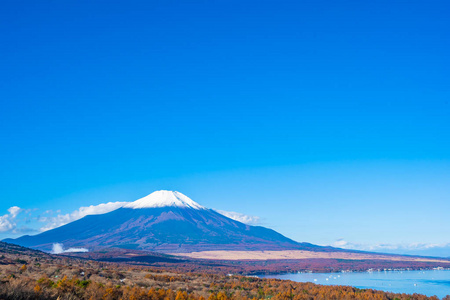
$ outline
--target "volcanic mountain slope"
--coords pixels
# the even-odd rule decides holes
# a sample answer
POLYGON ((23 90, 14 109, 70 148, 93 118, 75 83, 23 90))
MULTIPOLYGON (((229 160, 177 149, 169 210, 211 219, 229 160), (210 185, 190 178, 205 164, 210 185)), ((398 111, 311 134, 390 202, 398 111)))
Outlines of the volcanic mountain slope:
POLYGON ((103 247, 116 247, 155 251, 169 253, 214 250, 276 250, 297 249, 325 251, 328 249, 306 243, 298 243, 270 229, 264 227, 247 225, 229 218, 213 210, 205 208, 179 192, 165 191, 158 191, 109 213, 98 215, 91 215, 63 226, 42 233, 34 236, 25 236, 15 239, 4 240, 11 243, 43 250, 49 251, 54 243, 63 243, 65 247, 86 247, 92 249, 97 249, 103 247))

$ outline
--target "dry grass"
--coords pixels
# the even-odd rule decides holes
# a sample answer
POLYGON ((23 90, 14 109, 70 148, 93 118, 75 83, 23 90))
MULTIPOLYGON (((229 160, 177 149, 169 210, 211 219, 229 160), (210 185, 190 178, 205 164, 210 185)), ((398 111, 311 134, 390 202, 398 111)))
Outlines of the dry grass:
POLYGON ((282 260, 305 259, 336 259, 359 260, 372 260, 395 261, 429 262, 440 263, 449 263, 450 260, 419 257, 397 256, 360 253, 338 252, 317 252, 298 250, 286 250, 282 251, 206 251, 187 253, 174 253, 171 255, 176 255, 199 259, 224 260, 282 260))

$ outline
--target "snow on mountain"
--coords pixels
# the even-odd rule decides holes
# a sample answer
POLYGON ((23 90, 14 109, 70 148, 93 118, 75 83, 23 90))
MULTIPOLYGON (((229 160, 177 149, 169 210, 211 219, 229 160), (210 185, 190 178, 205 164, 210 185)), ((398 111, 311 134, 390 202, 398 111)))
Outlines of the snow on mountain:
POLYGON ((159 190, 161 191, 156 191, 142 198, 130 203, 123 206, 123 208, 139 209, 146 208, 171 207, 175 207, 190 208, 200 210, 205 208, 180 192, 163 190, 159 190))
POLYGON ((154 251, 165 253, 188 252, 215 250, 231 250, 250 251, 298 249, 319 249, 320 247, 305 243, 298 243, 270 229, 259 226, 251 226, 229 218, 213 210, 200 205, 181 193, 169 191, 156 191, 149 195, 133 202, 128 203, 122 207, 104 214, 90 215, 57 228, 49 230, 33 236, 26 235, 16 239, 8 239, 9 242, 50 252, 56 242, 70 248, 85 248, 94 249, 108 247, 113 247, 154 251))

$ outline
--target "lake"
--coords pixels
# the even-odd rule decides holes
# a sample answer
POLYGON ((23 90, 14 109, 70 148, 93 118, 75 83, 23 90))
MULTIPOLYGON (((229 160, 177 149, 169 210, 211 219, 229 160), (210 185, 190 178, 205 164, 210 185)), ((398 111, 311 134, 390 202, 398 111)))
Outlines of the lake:
POLYGON ((406 293, 410 294, 415 293, 431 296, 435 295, 442 299, 445 295, 450 295, 450 270, 427 270, 423 271, 384 271, 362 272, 323 273, 296 273, 277 275, 264 275, 259 277, 264 278, 275 278, 295 281, 300 282, 311 282, 324 285, 344 285, 353 286, 359 288, 367 288, 399 293, 406 293))

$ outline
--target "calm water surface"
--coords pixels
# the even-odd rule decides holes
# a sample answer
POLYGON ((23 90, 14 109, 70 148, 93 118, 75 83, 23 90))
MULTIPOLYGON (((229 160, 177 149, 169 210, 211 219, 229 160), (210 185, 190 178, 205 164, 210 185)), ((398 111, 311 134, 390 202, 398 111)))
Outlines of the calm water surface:
POLYGON ((347 285, 362 288, 367 288, 399 293, 406 293, 410 294, 415 293, 423 294, 429 296, 435 295, 442 298, 450 294, 450 270, 429 270, 425 271, 388 271, 333 273, 297 273, 278 275, 265 275, 259 277, 266 278, 272 278, 285 279, 300 282, 311 282, 326 285, 347 285))

